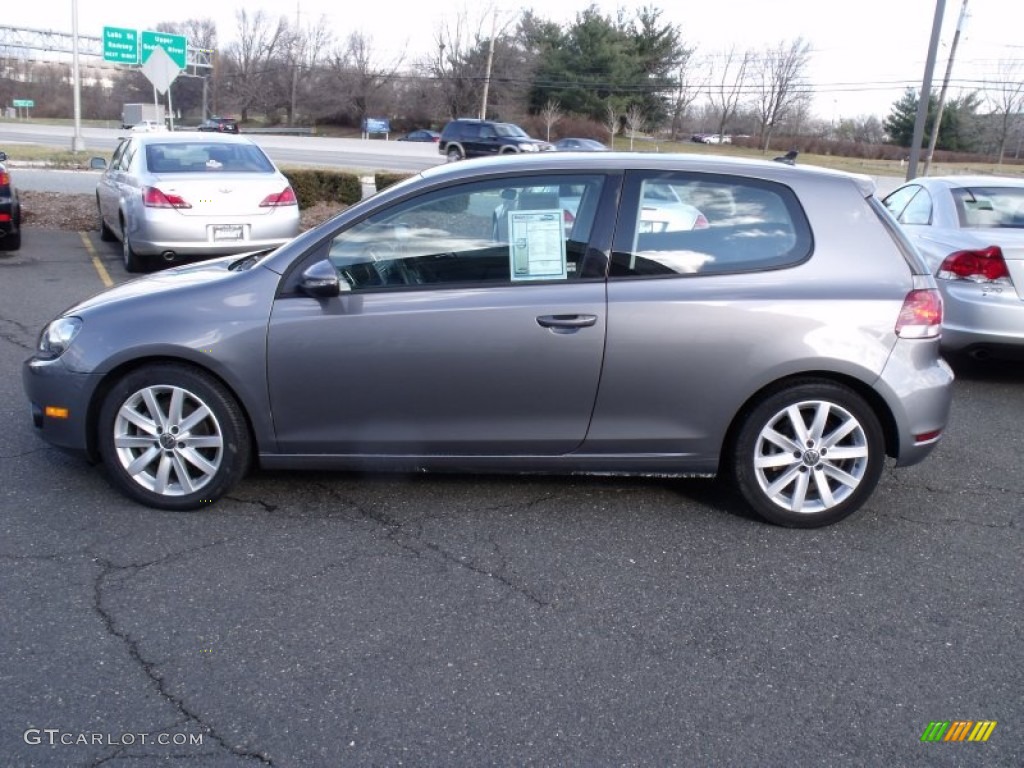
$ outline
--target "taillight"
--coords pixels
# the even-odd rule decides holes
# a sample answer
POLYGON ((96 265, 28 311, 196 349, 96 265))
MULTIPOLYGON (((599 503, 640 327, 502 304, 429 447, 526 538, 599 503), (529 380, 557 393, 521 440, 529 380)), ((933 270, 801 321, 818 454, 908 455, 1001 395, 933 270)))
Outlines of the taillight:
POLYGON ((563 209, 563 219, 564 225, 567 229, 572 227, 575 221, 575 217, 573 213, 566 209, 563 209))
POLYGON ((0 213, 0 222, 8 222, 12 221, 11 215, 6 213, 0 213))
POLYGON ((699 213, 694 223, 693 228, 695 230, 706 229, 710 227, 710 225, 703 213, 699 213))
POLYGON ((895 329, 897 336, 904 338, 913 338, 917 339, 934 338, 940 336, 943 309, 940 295, 936 289, 917 289, 908 293, 899 314, 895 329))
POLYGON ((293 205, 297 205, 297 199, 291 187, 287 186, 283 191, 266 196, 260 204, 260 207, 272 207, 293 205))
POLYGON ((145 207, 162 208, 187 209, 193 207, 180 196, 172 193, 166 193, 155 187, 145 187, 143 190, 143 202, 145 207))
POLYGON ((8 186, 10 183, 10 175, 6 172, 0 172, 0 187, 4 186, 8 186))
POLYGON ((967 250, 954 252, 945 258, 937 274, 938 278, 953 280, 959 279, 977 282, 994 282, 1000 280, 1009 280, 1010 276, 1001 250, 997 245, 978 250, 967 250))

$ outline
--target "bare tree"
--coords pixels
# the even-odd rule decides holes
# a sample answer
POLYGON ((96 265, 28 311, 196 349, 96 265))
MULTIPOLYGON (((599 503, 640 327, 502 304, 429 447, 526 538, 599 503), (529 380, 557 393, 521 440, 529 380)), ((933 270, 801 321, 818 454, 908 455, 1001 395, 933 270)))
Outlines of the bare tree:
POLYGON ((555 100, 549 99, 541 111, 540 114, 546 126, 546 140, 550 142, 551 136, 551 128, 560 120, 563 115, 559 101, 555 100))
POLYGON ((683 123, 691 107, 707 85, 707 80, 698 75, 692 65, 692 57, 693 51, 688 50, 676 73, 672 91, 671 106, 671 121, 670 134, 673 141, 678 140, 682 132, 683 123))
POLYGON ((760 126, 759 144, 762 150, 767 151, 774 128, 800 100, 806 100, 807 96, 801 88, 804 82, 810 53, 810 44, 800 36, 788 43, 784 41, 764 52, 755 73, 756 93, 754 100, 760 126))
POLYGON ((243 121, 248 119, 250 110, 257 106, 264 106, 270 95, 272 84, 271 72, 275 66, 282 63, 283 45, 288 39, 288 26, 285 17, 280 17, 275 24, 261 9, 250 15, 244 8, 236 11, 237 29, 237 42, 231 45, 226 52, 227 81, 224 88, 237 103, 243 121))
POLYGON ((633 151, 634 139, 637 134, 643 130, 646 122, 646 117, 641 107, 636 104, 632 104, 629 108, 625 116, 626 126, 628 128, 630 141, 629 146, 630 150, 633 151))
POLYGON ((621 120, 620 115, 613 104, 609 103, 606 110, 604 125, 609 132, 610 137, 609 142, 609 148, 614 150, 614 138, 621 128, 621 120))
POLYGON ((999 60, 997 81, 985 83, 985 94, 992 107, 993 115, 996 120, 995 135, 998 146, 998 164, 1002 164, 1008 143, 1016 123, 1021 122, 1021 113, 1024 109, 1024 61, 1017 59, 1007 60, 999 60))
POLYGON ((335 104, 335 108, 348 112, 360 127, 373 110, 382 110, 384 99, 382 95, 393 85, 402 63, 402 57, 383 65, 374 59, 374 48, 372 38, 359 31, 350 34, 343 49, 335 52, 330 67, 333 90, 342 96, 340 102, 335 104))
POLYGON ((739 55, 734 47, 722 55, 720 63, 712 63, 709 81, 708 98, 718 117, 718 136, 724 136, 727 125, 739 108, 754 57, 752 52, 748 50, 739 55))

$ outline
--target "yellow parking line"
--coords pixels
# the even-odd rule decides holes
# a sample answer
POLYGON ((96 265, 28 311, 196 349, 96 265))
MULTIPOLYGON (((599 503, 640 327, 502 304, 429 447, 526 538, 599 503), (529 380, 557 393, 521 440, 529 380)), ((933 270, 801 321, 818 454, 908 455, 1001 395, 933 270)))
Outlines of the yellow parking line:
POLYGON ((84 231, 79 233, 84 244, 91 257, 92 263, 105 287, 113 287, 114 283, 105 267, 102 263, 96 250, 84 231))

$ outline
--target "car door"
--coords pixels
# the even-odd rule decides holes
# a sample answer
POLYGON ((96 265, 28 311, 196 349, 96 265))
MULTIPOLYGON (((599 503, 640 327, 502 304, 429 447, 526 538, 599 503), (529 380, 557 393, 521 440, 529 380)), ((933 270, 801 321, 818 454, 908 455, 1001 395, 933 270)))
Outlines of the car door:
POLYGON ((517 212, 508 241, 494 240, 492 217, 507 188, 518 192, 547 187, 563 178, 507 178, 437 189, 387 207, 322 241, 307 257, 305 265, 327 259, 347 288, 339 298, 315 299, 285 288, 274 303, 268 336, 268 379, 279 449, 285 453, 419 455, 425 456, 555 454, 570 452, 584 440, 598 389, 605 337, 605 249, 587 249, 587 240, 611 235, 595 212, 606 180, 597 174, 562 179, 584 185, 590 206, 589 223, 577 221, 571 240, 566 236, 557 197, 547 207, 517 212))
POLYGON ((118 216, 121 192, 120 186, 125 170, 122 164, 125 153, 130 143, 129 139, 123 139, 115 150, 108 166, 101 175, 97 185, 97 200, 101 215, 109 227, 119 232, 120 228, 118 216))

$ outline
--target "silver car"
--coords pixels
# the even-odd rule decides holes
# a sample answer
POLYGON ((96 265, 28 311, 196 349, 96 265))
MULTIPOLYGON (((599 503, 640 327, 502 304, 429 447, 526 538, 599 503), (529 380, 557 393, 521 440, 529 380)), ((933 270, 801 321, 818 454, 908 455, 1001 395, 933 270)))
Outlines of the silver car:
POLYGON ((163 265, 196 257, 226 255, 279 246, 299 232, 299 210, 293 189, 265 153, 247 138, 234 135, 157 132, 141 132, 122 139, 97 185, 96 196, 102 240, 121 240, 125 269, 134 273, 159 260, 163 265))
POLYGON ((884 203, 898 220, 933 272, 945 304, 943 346, 946 351, 984 358, 992 355, 1021 357, 1024 353, 1024 179, 990 176, 921 177, 901 186, 884 198, 884 203))
POLYGON ((159 509, 202 508, 227 493, 250 468, 313 468, 725 476, 759 515, 781 525, 812 527, 837 522, 865 504, 879 480, 887 454, 904 466, 924 460, 944 433, 953 375, 938 353, 942 306, 932 277, 876 198, 869 178, 776 163, 667 155, 548 153, 437 167, 383 191, 272 252, 212 260, 129 282, 72 307, 45 327, 23 376, 33 418, 44 439, 103 461, 114 484, 131 497, 159 509), (709 206, 708 228, 653 232, 642 216, 648 186, 671 183, 688 204, 709 206), (492 212, 503 202, 539 192, 532 205, 509 213, 507 238, 495 239, 492 212), (580 187, 580 201, 568 231, 558 197, 542 192, 568 185, 580 187))

